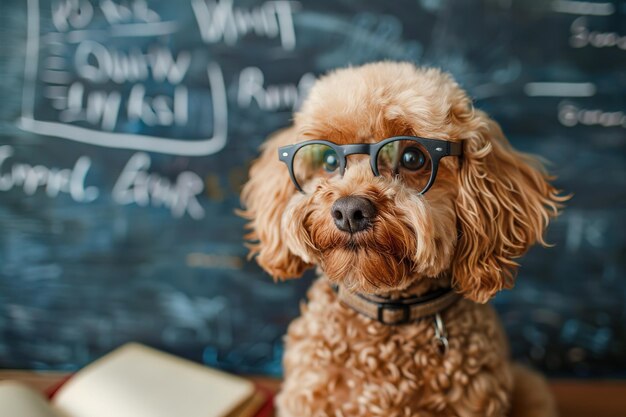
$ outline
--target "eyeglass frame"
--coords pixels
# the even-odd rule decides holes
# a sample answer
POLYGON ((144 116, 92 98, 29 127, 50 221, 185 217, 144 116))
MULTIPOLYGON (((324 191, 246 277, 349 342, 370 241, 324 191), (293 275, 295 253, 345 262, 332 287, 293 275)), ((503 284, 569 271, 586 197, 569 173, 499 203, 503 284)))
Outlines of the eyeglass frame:
POLYGON ((461 156, 463 149, 461 142, 454 142, 446 140, 426 138, 414 136, 394 136, 375 143, 361 143, 340 145, 326 140, 316 139, 279 147, 278 152, 279 160, 283 162, 287 165, 290 177, 293 183, 300 192, 305 193, 295 177, 293 166, 295 156, 300 149, 305 146, 319 144, 329 146, 337 154, 339 161, 340 175, 343 177, 346 168, 347 160, 347 156, 351 155, 360 154, 369 155, 370 159, 370 166, 375 177, 380 175, 377 162, 379 153, 384 146, 391 142, 404 140, 411 141, 421 144, 427 151, 431 160, 432 166, 432 171, 428 183, 419 194, 423 195, 431 188, 435 181, 437 174, 439 162, 442 158, 449 156, 461 156))

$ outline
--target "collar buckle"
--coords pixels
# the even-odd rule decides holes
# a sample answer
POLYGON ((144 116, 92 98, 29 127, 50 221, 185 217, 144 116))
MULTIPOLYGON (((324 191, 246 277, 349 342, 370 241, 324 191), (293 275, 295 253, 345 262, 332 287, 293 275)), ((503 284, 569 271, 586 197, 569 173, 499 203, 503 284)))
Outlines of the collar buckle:
POLYGON ((406 324, 411 321, 411 312, 410 305, 406 304, 394 303, 377 303, 377 320, 383 324, 388 325, 395 325, 406 324), (402 316, 398 320, 386 321, 384 318, 384 311, 386 310, 391 312, 394 311, 402 311, 402 316))

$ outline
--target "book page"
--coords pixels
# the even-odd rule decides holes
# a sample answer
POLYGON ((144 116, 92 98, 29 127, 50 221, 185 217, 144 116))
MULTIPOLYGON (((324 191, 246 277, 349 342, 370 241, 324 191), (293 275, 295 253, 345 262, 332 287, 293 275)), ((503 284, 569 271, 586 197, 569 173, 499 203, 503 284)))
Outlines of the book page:
POLYGON ((61 415, 55 412, 44 397, 39 393, 29 387, 19 383, 11 381, 0 381, 0 417, 61 417, 61 415))
POLYGON ((174 416, 197 417, 227 417, 238 407, 251 398, 254 392, 254 386, 250 381, 234 376, 136 344, 128 344, 83 369, 66 383, 52 400, 55 406, 69 417, 170 417, 174 416))

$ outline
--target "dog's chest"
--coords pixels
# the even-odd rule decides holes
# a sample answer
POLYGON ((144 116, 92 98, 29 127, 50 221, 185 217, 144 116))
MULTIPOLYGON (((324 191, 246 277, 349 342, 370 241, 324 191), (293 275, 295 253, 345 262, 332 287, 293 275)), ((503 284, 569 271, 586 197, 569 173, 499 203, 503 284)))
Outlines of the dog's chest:
POLYGON ((442 314, 449 338, 450 348, 444 355, 435 340, 434 319, 424 319, 412 324, 400 326, 388 326, 371 320, 338 303, 325 282, 317 281, 309 291, 309 302, 303 309, 303 314, 290 325, 287 337, 287 347, 284 360, 286 381, 283 389, 318 399, 309 404, 334 410, 343 409, 343 415, 369 415, 365 409, 404 410, 400 415, 410 415, 417 410, 428 410, 443 415, 472 391, 477 380, 485 380, 497 391, 502 391, 498 380, 506 380, 506 365, 507 348, 500 326, 491 308, 462 301, 442 314))

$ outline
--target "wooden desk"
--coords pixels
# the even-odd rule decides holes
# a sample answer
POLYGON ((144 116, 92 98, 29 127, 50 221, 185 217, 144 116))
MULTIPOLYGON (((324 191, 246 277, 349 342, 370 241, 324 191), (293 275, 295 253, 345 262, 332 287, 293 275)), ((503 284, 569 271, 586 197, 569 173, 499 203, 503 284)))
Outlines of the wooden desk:
MULTIPOLYGON (((585 381, 563 380, 553 380, 550 384, 558 403, 562 417, 626 417, 626 381, 585 381)), ((18 380, 42 392, 58 384, 68 373, 48 372, 37 373, 30 371, 18 371, 0 370, 0 380, 9 379, 18 380)), ((254 381, 274 391, 278 389, 280 381, 275 379, 260 377, 251 377, 254 381)))

